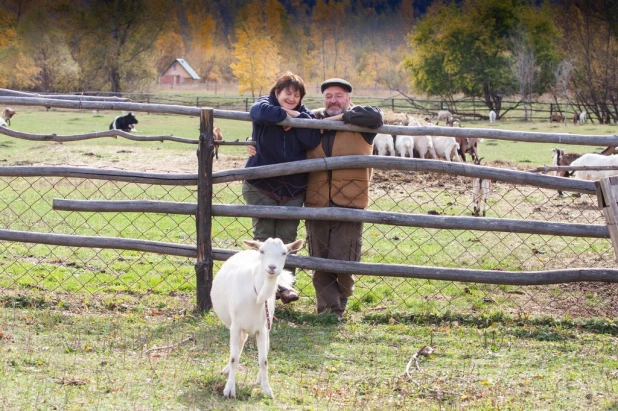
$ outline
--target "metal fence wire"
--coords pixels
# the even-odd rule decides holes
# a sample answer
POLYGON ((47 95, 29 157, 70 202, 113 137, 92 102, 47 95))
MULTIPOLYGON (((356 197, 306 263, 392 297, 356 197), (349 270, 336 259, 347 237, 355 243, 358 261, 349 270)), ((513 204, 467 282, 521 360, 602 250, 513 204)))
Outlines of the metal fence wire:
MULTIPOLYGON (((6 296, 29 292, 70 294, 83 301, 119 308, 127 301, 136 300, 148 305, 163 304, 161 296, 178 295, 178 306, 195 301, 195 259, 145 252, 0 241, 0 284, 6 296)), ((196 203, 196 186, 168 186, 78 178, 42 177, 0 177, 0 229, 46 233, 143 239, 190 245, 196 244, 196 216, 137 212, 70 212, 53 210, 53 198, 80 200, 152 200, 196 203)), ((613 267, 614 253, 610 239, 485 231, 486 219, 478 217, 478 230, 452 230, 364 223, 361 262, 508 271, 530 271, 580 267, 591 268, 613 267)), ((395 312, 412 315, 457 313, 462 315, 491 312, 498 309, 515 315, 590 316, 616 316, 615 285, 608 283, 573 283, 537 286, 512 286, 359 275, 353 296, 348 303, 348 312, 365 314, 395 312)), ((472 178, 433 173, 376 170, 370 185, 370 210, 437 216, 472 216, 472 178)), ((555 190, 492 182, 487 203, 487 217, 589 224, 606 224, 594 198, 567 193, 560 197, 555 190)), ((212 247, 237 250, 243 249, 242 240, 252 238, 251 218, 246 217, 214 217, 212 221, 212 247)), ((301 297, 293 309, 315 312, 315 295, 309 271, 296 270, 297 288, 301 297)), ((244 204, 240 181, 213 185, 213 204, 244 204)), ((306 238, 305 224, 301 220, 298 238, 306 238)), ((298 255, 308 255, 306 245, 298 255)), ((222 262, 215 261, 215 275, 222 262)))

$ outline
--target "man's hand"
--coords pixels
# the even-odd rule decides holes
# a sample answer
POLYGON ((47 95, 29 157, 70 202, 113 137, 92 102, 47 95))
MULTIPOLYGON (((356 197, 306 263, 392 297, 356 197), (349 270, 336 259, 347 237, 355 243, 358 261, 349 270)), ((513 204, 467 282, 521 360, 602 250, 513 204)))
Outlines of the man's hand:
POLYGON ((247 145, 247 150, 250 157, 252 157, 256 155, 257 153, 257 151, 254 145, 247 145))

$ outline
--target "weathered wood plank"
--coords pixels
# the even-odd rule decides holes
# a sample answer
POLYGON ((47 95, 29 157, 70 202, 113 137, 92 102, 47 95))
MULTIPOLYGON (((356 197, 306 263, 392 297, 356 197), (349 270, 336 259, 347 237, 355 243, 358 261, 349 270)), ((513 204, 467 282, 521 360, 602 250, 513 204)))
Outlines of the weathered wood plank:
MULTIPOLYGON (((433 228, 438 229, 510 232, 544 235, 600 238, 610 238, 606 225, 594 225, 525 220, 455 216, 437 216, 339 208, 314 208, 275 206, 229 205, 212 205, 212 216, 316 220, 362 221, 368 223, 413 227, 433 228)), ((104 212, 149 212, 175 214, 196 215, 197 204, 146 200, 137 201, 77 200, 53 199, 54 210, 71 211, 104 212)))
POLYGON ((197 260, 195 265, 197 296, 197 309, 202 312, 212 309, 212 304, 210 294, 213 278, 213 265, 211 233, 212 229, 212 198, 213 192, 212 171, 214 156, 213 109, 202 109, 200 119, 200 134, 197 154, 198 158, 198 188, 196 218, 197 244, 197 260))

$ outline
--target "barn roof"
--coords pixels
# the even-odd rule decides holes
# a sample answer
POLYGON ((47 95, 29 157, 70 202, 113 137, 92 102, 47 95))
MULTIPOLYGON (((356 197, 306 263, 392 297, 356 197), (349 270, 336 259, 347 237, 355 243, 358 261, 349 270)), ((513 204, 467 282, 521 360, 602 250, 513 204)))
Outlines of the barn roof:
MULTIPOLYGON (((174 61, 179 63, 187 72, 194 80, 199 80, 200 78, 199 76, 193 68, 182 58, 178 58, 174 61)), ((172 63, 168 68, 171 67, 172 63)))

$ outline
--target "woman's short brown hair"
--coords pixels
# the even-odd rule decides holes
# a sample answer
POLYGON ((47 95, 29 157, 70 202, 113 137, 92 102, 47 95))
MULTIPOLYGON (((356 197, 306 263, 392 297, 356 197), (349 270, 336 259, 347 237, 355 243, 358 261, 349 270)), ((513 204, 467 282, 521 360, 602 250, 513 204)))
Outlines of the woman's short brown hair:
POLYGON ((278 95, 281 91, 290 87, 295 90, 299 92, 301 101, 305 95, 306 91, 304 82, 301 77, 295 74, 290 71, 286 71, 279 76, 275 84, 271 89, 270 94, 278 95))

